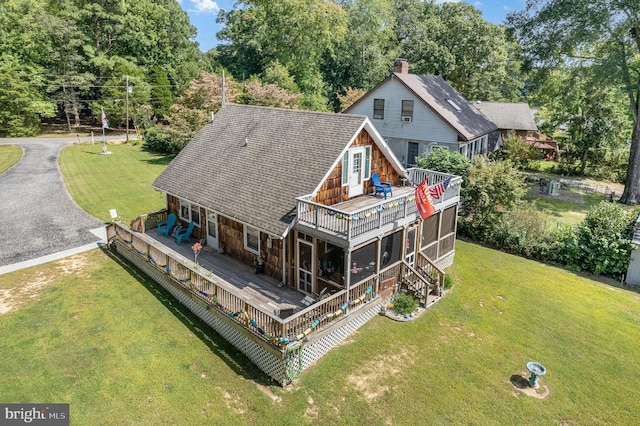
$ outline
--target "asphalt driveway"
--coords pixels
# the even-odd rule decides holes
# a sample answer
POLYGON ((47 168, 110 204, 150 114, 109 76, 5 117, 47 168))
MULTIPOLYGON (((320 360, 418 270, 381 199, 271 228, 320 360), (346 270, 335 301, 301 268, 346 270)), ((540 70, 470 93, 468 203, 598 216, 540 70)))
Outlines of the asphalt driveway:
POLYGON ((17 164, 0 176, 0 266, 23 262, 93 243, 101 239, 90 231, 104 226, 103 222, 85 212, 71 198, 63 182, 57 161, 61 148, 78 141, 78 138, 13 138, 0 140, 0 144, 12 144, 24 148, 24 156, 17 164))

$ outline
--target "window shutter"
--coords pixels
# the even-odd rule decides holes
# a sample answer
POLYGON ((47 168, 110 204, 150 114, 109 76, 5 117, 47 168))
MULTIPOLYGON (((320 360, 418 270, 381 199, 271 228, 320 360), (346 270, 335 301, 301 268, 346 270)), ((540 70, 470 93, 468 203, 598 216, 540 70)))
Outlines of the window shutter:
POLYGON ((345 153, 343 157, 342 166, 342 185, 347 185, 348 183, 348 169, 349 155, 349 151, 345 152, 345 153))
POLYGON ((371 170, 371 146, 367 146, 366 148, 365 146, 365 162, 364 179, 368 179, 370 178, 371 170))

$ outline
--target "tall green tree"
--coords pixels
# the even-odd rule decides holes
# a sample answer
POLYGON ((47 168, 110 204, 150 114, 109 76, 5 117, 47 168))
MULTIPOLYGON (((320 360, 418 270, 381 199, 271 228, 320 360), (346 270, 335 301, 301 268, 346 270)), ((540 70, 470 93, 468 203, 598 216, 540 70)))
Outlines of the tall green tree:
MULTIPOLYGON (((497 100, 514 95, 513 80, 507 80, 507 62, 509 58, 507 48, 507 37, 502 26, 493 24, 482 19, 481 13, 472 5, 462 2, 445 3, 438 5, 431 1, 425 2, 418 0, 394 0, 397 23, 396 33, 401 50, 401 55, 409 60, 412 72, 420 74, 439 74, 468 99, 497 100)), ((517 50, 513 45, 510 50, 513 57, 517 50)))
MULTIPOLYGON (((323 79, 328 82, 331 92, 335 94, 345 93, 346 88, 357 88, 369 90, 391 72, 393 61, 397 54, 393 29, 395 25, 395 19, 390 0, 343 0, 337 1, 347 12, 348 28, 344 39, 335 50, 335 54, 325 56, 322 66, 323 79)), ((332 101, 337 104, 337 97, 332 101)))
POLYGON ((633 118, 630 155, 624 191, 620 201, 627 204, 638 204, 640 200, 640 3, 636 0, 584 0, 568 2, 564 0, 528 0, 526 10, 507 16, 507 23, 514 31, 521 45, 532 63, 555 66, 560 65, 569 66, 578 61, 589 61, 594 67, 599 69, 600 81, 605 85, 609 82, 615 82, 625 94, 628 109, 633 118))
POLYGON ((151 96, 150 100, 154 110, 156 117, 160 120, 169 115, 171 107, 173 103, 173 96, 171 90, 171 84, 165 71, 157 66, 153 66, 149 76, 149 81, 151 89, 151 96))
POLYGON ((337 47, 346 34, 347 25, 346 12, 339 6, 330 1, 320 0, 241 0, 236 3, 236 10, 220 14, 220 19, 226 26, 217 36, 224 42, 219 48, 221 64, 230 69, 236 78, 262 73, 267 65, 277 61, 288 70, 304 95, 302 102, 303 107, 309 109, 326 109, 325 83, 321 73, 321 59, 326 55, 334 55, 337 47), (240 59, 243 66, 233 65, 234 59, 240 59))

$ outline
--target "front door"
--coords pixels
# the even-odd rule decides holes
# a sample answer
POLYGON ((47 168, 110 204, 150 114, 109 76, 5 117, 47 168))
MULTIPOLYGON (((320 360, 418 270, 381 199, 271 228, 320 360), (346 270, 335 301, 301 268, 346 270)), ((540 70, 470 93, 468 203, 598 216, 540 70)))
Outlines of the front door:
POLYGON ((309 242, 302 240, 298 240, 298 272, 297 277, 298 285, 298 289, 306 294, 312 294, 313 288, 313 245, 309 242))
POLYGON ((364 194, 364 169, 363 165, 365 152, 365 148, 357 148, 349 151, 349 197, 351 197, 364 194))
POLYGON ((218 228, 218 218, 216 213, 208 210, 207 217, 207 245, 217 250, 219 249, 218 228))

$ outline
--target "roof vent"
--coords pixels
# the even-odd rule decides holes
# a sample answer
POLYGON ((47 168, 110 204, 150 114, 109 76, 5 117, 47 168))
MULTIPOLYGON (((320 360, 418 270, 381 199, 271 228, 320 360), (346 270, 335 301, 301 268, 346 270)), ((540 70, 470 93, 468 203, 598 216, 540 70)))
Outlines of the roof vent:
POLYGON ((248 145, 248 137, 245 137, 244 144, 243 143, 242 147, 247 147, 248 145))

